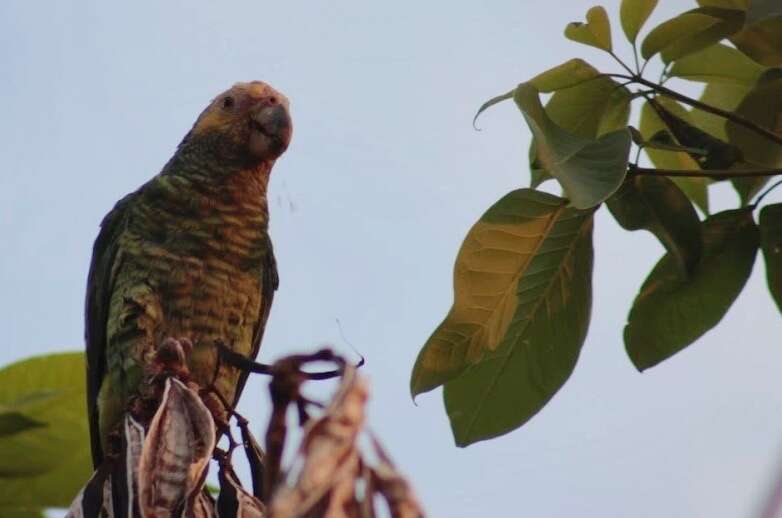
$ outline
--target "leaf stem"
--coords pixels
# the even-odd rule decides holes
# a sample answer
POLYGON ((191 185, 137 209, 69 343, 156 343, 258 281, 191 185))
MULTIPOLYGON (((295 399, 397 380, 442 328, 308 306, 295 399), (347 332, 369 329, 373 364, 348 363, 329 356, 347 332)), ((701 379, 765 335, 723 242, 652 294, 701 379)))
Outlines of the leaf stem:
POLYGON ((637 73, 635 73, 612 51, 607 52, 632 76, 635 77, 637 73))
POLYGON ((762 169, 740 170, 700 170, 643 168, 630 164, 628 166, 628 174, 647 175, 656 175, 674 177, 700 177, 720 179, 751 177, 768 177, 782 175, 782 169, 762 169))

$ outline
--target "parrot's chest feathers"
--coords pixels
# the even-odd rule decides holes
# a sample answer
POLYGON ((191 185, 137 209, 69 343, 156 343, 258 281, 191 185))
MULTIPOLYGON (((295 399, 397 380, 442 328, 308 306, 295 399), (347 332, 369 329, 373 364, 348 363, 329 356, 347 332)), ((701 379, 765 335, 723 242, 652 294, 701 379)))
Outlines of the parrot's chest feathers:
POLYGON ((252 181, 253 177, 239 178, 219 186, 189 185, 180 179, 161 177, 161 185, 152 187, 145 203, 141 203, 130 223, 124 248, 129 263, 136 263, 138 272, 143 272, 142 278, 126 279, 137 309, 135 323, 145 336, 144 343, 134 356, 147 353, 168 337, 190 339, 195 346, 194 355, 212 354, 213 343, 218 340, 245 354, 250 353, 253 331, 260 312, 263 268, 271 251, 267 234, 267 212, 265 186, 252 181))

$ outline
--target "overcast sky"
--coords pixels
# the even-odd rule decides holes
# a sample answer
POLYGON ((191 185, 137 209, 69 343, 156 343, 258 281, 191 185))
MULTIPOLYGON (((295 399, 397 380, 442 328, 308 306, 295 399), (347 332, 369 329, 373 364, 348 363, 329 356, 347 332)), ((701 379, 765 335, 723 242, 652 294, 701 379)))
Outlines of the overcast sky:
MULTIPOLYGON (((513 105, 501 105, 482 116, 480 133, 471 129, 471 116, 484 100, 570 57, 581 56, 609 71, 616 67, 601 56, 560 36, 567 21, 581 19, 592 2, 365 2, 193 2, 47 2, 0 1, 0 115, 0 326, 3 330, 0 365, 34 354, 82 348, 84 287, 92 245, 101 218, 118 199, 157 173, 208 100, 237 81, 264 79, 290 97, 295 130, 291 147, 275 168, 271 184, 271 230, 282 278, 260 356, 265 361, 327 343, 350 355, 346 339, 367 357, 366 373, 374 385, 369 418, 403 471, 409 474, 431 516, 733 517, 754 515, 767 492, 782 456, 782 391, 779 387, 782 322, 768 295, 761 258, 746 289, 720 326, 681 354, 640 375, 624 352, 621 333, 632 298, 662 249, 650 234, 621 232, 604 209, 597 216, 594 307, 591 328, 574 375, 548 406, 523 428, 501 438, 460 449, 454 446, 439 391, 422 396, 415 407, 408 396, 409 373, 417 352, 451 305, 453 260, 466 232, 487 207, 511 189, 528 184, 526 161, 529 133, 513 105)), ((268 409, 263 380, 246 388, 242 406, 259 429, 268 409)), ((663 0, 653 23, 690 7, 690 2, 663 0)), ((736 197, 726 186, 712 189, 717 207, 735 207, 736 197)), ((627 58, 623 35, 615 22, 614 43, 627 58)), ((604 2, 613 18, 620 2, 604 2)))

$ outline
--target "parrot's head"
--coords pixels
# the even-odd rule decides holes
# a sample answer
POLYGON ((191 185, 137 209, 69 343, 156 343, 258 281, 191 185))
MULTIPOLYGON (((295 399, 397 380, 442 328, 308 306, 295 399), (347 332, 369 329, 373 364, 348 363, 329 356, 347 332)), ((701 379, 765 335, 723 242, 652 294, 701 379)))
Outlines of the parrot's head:
POLYGON ((246 163, 256 163, 274 161, 287 149, 292 135, 292 124, 289 112, 289 102, 287 98, 264 82, 254 81, 243 83, 238 83, 215 98, 200 115, 185 141, 202 144, 212 152, 227 160, 239 160, 246 163))

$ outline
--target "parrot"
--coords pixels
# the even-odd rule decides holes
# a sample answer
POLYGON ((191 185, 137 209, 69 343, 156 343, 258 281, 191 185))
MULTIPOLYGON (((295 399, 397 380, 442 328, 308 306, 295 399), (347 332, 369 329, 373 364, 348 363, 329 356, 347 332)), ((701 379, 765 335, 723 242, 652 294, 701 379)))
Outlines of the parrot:
POLYGON ((134 397, 138 396, 147 366, 160 344, 172 338, 189 344, 186 361, 191 381, 202 387, 210 386, 229 404, 235 407, 249 373, 220 361, 216 342, 250 359, 256 358, 279 278, 268 229, 267 185, 274 163, 287 150, 293 133, 288 99, 263 81, 239 82, 213 99, 198 117, 161 171, 133 193, 123 197, 103 219, 94 247, 87 282, 85 330, 87 377, 87 405, 93 463, 97 469, 106 455, 109 434, 117 428, 134 397))

